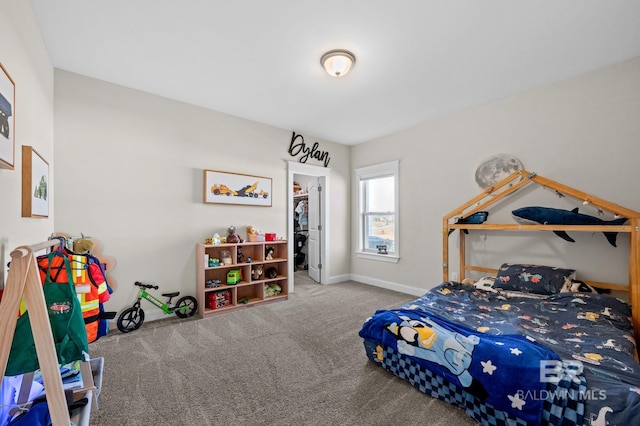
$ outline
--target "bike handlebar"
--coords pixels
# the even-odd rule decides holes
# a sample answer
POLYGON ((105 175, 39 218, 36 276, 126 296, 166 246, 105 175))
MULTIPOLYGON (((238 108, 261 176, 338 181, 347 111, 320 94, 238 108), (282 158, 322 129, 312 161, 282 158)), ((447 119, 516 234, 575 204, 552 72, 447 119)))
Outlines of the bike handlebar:
POLYGON ((159 289, 159 286, 155 285, 145 284, 137 281, 133 284, 142 288, 151 289, 155 289, 155 290, 159 289))

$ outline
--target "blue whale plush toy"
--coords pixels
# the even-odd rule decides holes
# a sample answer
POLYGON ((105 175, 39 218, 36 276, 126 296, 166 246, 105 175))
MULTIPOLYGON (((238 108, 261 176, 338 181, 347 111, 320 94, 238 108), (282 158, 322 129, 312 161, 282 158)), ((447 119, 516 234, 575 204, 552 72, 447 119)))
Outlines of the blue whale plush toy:
MULTIPOLYGON (((589 215, 578 213, 578 207, 570 211, 567 210, 535 206, 537 207, 524 207, 511 211, 517 223, 526 224, 573 225, 621 225, 628 220, 622 217, 610 221, 606 221, 589 215)), ((608 241, 612 246, 616 247, 617 232, 603 232, 608 241)), ((557 235, 567 241, 572 242, 576 242, 564 231, 552 231, 557 235)))

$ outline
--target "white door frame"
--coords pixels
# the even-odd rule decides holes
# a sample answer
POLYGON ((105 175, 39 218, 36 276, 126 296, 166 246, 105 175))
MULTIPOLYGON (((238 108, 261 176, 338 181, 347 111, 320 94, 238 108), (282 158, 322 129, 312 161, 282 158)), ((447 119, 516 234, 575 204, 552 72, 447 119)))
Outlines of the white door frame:
POLYGON ((288 263, 289 291, 294 292, 294 246, 294 202, 293 198, 294 188, 294 174, 324 177, 324 186, 321 192, 321 217, 320 224, 322 227, 319 236, 321 247, 321 257, 322 267, 320 271, 320 284, 326 284, 328 279, 327 274, 330 261, 328 254, 329 238, 329 204, 330 168, 323 167, 292 161, 288 161, 287 205, 288 209, 287 217, 288 223, 287 227, 288 231, 288 263))

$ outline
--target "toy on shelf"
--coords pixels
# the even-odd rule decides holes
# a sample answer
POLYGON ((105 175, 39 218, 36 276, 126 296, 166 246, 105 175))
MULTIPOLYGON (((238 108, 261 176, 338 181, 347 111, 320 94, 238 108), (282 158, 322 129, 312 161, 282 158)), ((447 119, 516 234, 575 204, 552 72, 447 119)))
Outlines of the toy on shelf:
POLYGON ((214 280, 207 280, 205 284, 205 287, 208 288, 215 288, 220 286, 221 282, 221 281, 216 279, 214 280))
POLYGON ((269 284, 265 284, 265 296, 268 297, 279 295, 282 291, 282 287, 277 284, 273 283, 269 284))
POLYGON ((268 260, 273 260, 273 255, 275 251, 274 247, 270 246, 266 246, 268 247, 265 247, 265 259, 268 260))
POLYGON ((266 273, 266 277, 270 279, 274 279, 277 278, 278 274, 277 268, 271 267, 267 269, 266 273))
POLYGON ((237 284, 242 280, 241 271, 237 269, 232 269, 234 270, 229 270, 227 274, 227 284, 229 285, 233 285, 237 284))
POLYGON ((223 307, 231 305, 232 293, 228 290, 222 290, 218 291, 207 293, 206 300, 206 308, 213 310, 223 307))
POLYGON ((220 237, 219 233, 215 233, 212 237, 206 237, 204 243, 204 244, 209 245, 217 245, 225 242, 225 238, 220 237))
POLYGON ((254 280, 260 280, 263 274, 263 267, 262 265, 258 265, 252 269, 252 279, 254 280))
POLYGON ((236 226, 232 226, 231 225, 228 229, 228 234, 226 238, 226 242, 229 243, 241 243, 245 241, 237 234, 236 226))
POLYGON ((258 242, 265 241, 265 235, 260 231, 253 227, 253 226, 249 225, 248 227, 247 225, 247 237, 249 242, 258 242))
POLYGON ((228 265, 232 264, 231 252, 228 250, 222 250, 221 253, 221 261, 223 265, 228 265))

